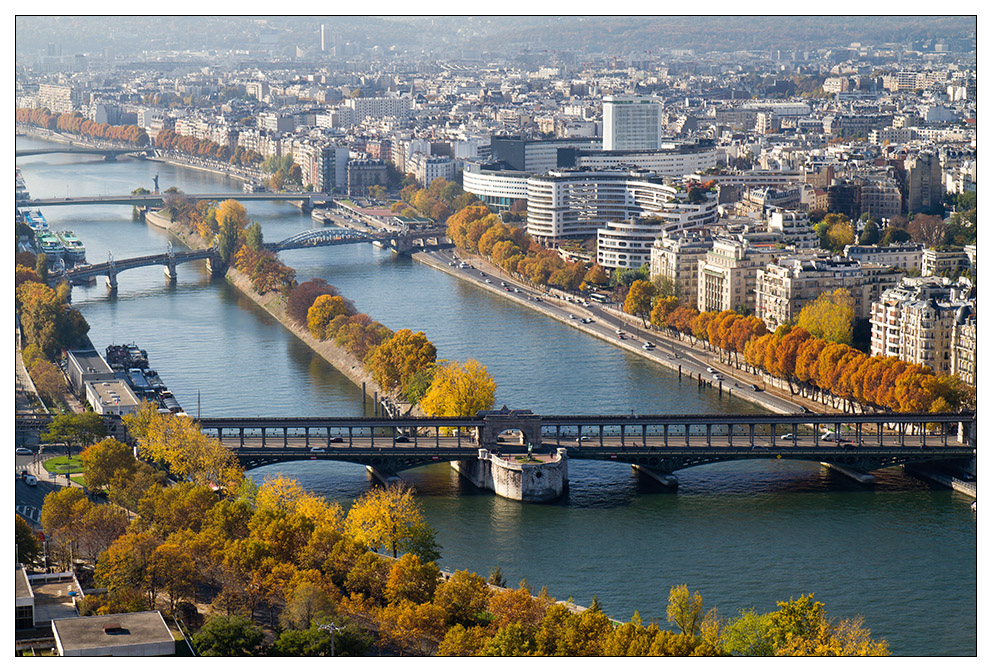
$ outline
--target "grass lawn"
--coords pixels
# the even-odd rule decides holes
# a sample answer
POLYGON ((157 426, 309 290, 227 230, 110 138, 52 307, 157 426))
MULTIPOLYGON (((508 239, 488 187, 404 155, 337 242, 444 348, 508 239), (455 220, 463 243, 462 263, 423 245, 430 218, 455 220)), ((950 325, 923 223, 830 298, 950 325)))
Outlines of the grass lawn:
POLYGON ((73 476, 69 479, 83 487, 87 487, 86 478, 83 474, 80 476, 73 476))
POLYGON ((62 456, 50 459, 43 462, 43 466, 48 472, 61 474, 72 473, 83 473, 83 463, 79 457, 69 457, 62 456))

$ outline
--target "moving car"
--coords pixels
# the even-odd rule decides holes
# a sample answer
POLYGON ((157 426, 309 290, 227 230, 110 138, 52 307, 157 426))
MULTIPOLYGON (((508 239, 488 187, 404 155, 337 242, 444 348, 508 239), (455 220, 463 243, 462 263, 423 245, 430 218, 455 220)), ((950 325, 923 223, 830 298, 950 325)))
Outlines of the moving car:
POLYGON ((18 447, 15 451, 16 454, 21 455, 33 455, 33 451, 29 448, 25 447, 18 447))
POLYGON ((310 450, 311 453, 321 453, 325 452, 324 448, 320 447, 312 447, 310 450))
POLYGON ((780 439, 785 440, 793 440, 795 437, 795 435, 791 433, 788 433, 781 436, 780 439))

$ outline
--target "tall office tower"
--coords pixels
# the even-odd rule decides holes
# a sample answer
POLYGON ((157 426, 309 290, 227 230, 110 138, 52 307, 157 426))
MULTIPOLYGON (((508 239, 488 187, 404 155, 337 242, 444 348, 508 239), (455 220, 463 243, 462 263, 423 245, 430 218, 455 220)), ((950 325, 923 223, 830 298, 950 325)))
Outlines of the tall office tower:
POLYGON ((647 150, 658 149, 660 144, 662 105, 657 101, 647 98, 628 96, 606 96, 603 100, 603 149, 607 151, 616 150, 647 150))
POLYGON ((321 23, 320 28, 320 50, 323 54, 326 52, 325 29, 325 25, 321 23))

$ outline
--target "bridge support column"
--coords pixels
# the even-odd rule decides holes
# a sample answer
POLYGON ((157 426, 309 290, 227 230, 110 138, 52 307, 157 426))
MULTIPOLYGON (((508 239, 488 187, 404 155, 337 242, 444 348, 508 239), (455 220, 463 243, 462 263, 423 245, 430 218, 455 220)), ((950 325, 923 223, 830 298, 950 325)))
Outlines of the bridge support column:
POLYGON ((399 482, 400 478, 393 472, 384 469, 380 469, 370 466, 365 466, 369 475, 387 487, 392 484, 399 482))
POLYGON ((478 450, 478 459, 451 461, 451 467, 479 488, 492 491, 502 497, 513 500, 531 502, 549 502, 559 498, 567 489, 568 480, 567 465, 567 449, 557 448, 554 461, 535 463, 518 463, 510 457, 498 457, 485 448, 478 450))
POLYGON ((854 480, 862 485, 873 485, 876 479, 872 474, 864 472, 842 465, 826 462, 821 462, 821 465, 829 468, 854 480))
POLYGON ((176 264, 174 260, 170 260, 169 264, 165 267, 164 272, 165 277, 171 282, 174 282, 177 278, 176 264))
POLYGON ((674 490, 677 489, 679 483, 677 477, 670 473, 662 472, 640 465, 632 464, 633 470, 644 477, 648 478, 666 488, 674 490))
POLYGON ((117 274, 115 270, 108 271, 107 280, 107 287, 112 290, 117 290, 118 286, 117 274))

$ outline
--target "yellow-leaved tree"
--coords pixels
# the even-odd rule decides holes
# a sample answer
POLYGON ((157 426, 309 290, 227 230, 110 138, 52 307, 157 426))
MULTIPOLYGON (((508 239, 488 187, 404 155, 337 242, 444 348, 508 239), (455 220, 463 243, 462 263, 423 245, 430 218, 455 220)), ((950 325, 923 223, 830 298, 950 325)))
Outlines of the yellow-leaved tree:
POLYGON ((799 315, 797 323, 799 327, 805 330, 814 337, 840 343, 850 344, 853 334, 854 302, 849 291, 844 288, 839 288, 830 293, 823 293, 812 303, 803 308, 799 315))
POLYGON ((420 402, 422 408, 429 416, 471 416, 480 411, 491 409, 495 402, 496 383, 488 372, 487 368, 474 359, 469 359, 463 364, 451 361, 442 361, 438 366, 432 382, 420 402))
POLYGON ((389 552, 397 558, 400 550, 411 550, 418 553, 425 561, 433 561, 435 557, 426 557, 420 548, 415 548, 427 532, 433 538, 433 533, 425 523, 419 507, 413 497, 413 489, 404 483, 383 488, 374 488, 358 499, 350 509, 345 520, 345 533, 359 543, 373 550, 389 552))

